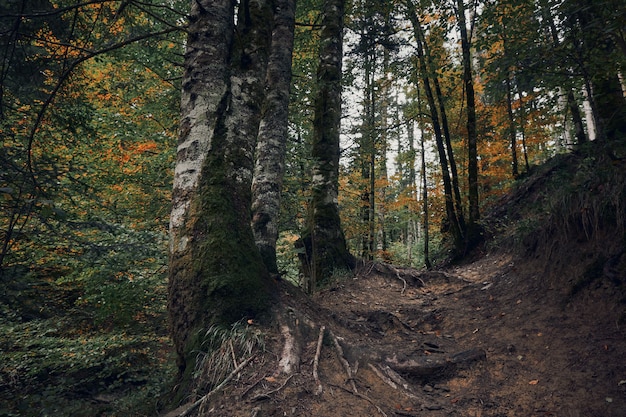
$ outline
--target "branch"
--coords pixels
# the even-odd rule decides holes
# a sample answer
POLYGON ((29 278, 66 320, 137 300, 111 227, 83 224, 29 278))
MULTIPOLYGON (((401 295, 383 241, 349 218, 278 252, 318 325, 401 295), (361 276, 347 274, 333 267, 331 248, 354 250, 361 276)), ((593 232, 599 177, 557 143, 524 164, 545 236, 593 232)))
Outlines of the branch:
POLYGON ((179 30, 178 28, 168 28, 161 31, 140 35, 109 46, 97 51, 90 51, 86 50, 86 55, 78 58, 73 62, 69 66, 60 76, 58 81, 44 102, 40 110, 28 136, 27 157, 27 165, 30 176, 33 182, 33 186, 43 192, 37 181, 33 167, 33 161, 32 150, 35 135, 43 119, 45 114, 59 91, 76 67, 82 63, 96 56, 116 50, 131 44, 151 37, 169 33, 179 30))
POLYGON ((270 395, 275 393, 279 391, 286 386, 286 385, 292 377, 298 374, 299 373, 294 373, 290 375, 289 375, 283 383, 277 388, 273 390, 263 393, 257 395, 250 400, 255 401, 256 401, 264 399, 269 398, 270 395))

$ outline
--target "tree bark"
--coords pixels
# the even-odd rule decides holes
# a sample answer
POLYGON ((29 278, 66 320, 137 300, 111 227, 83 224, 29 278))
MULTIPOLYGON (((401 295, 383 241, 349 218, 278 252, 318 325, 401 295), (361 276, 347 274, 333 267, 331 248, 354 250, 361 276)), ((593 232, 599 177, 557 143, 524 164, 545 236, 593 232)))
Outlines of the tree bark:
POLYGON ((423 83, 428 105, 430 110, 433 129, 435 136, 442 174, 442 178, 444 187, 445 205, 448 225, 448 229, 453 237, 455 249, 458 251, 463 247, 463 230, 461 229, 454 205, 453 195, 448 162, 440 124, 438 111, 431 86, 430 75, 426 61, 424 51, 424 46, 423 32, 421 28, 421 24, 411 1, 407 1, 409 16, 414 28, 417 47, 416 49, 423 83))
POLYGON ((505 81, 506 87, 506 97, 507 113, 509 121, 509 126, 508 130, 510 142, 512 163, 512 176, 515 178, 519 176, 518 160, 517 151, 517 145, 516 141, 517 131, 514 116, 512 104, 512 95, 510 77, 507 73, 507 77, 505 81))
POLYGON ((344 0, 326 0, 320 37, 319 66, 317 72, 317 82, 318 90, 315 102, 314 126, 312 152, 314 162, 311 186, 311 201, 308 223, 299 245, 305 247, 301 257, 303 270, 309 281, 310 291, 314 290, 318 284, 330 278, 336 271, 353 269, 355 265, 354 257, 349 252, 341 226, 338 205, 338 189, 340 142, 342 57, 342 41, 344 6, 344 0))
POLYGON ((470 41, 468 35, 465 14, 464 0, 457 0, 457 14, 461 40, 464 73, 463 78, 466 92, 467 104, 467 119, 468 149, 468 189, 469 211, 469 220, 467 237, 467 241, 471 246, 474 241, 478 239, 478 227, 477 223, 480 218, 478 180, 477 128, 475 98, 473 82, 472 66, 470 48, 470 41))
POLYGON ((182 393, 188 386, 204 331, 213 324, 229 324, 244 317, 254 316, 266 310, 269 305, 269 290, 267 273, 255 244, 250 224, 250 210, 253 157, 263 95, 263 86, 270 40, 272 16, 270 5, 267 1, 244 1, 240 4, 236 30, 234 26, 234 3, 230 0, 197 0, 192 3, 182 91, 180 132, 173 190, 173 204, 170 222, 170 252, 168 302, 172 336, 178 357, 182 393))
POLYGON ((279 232, 280 202, 283 180, 288 124, 288 112, 291 81, 291 64, 294 40, 295 16, 295 0, 276 0, 276 8, 274 16, 274 29, 272 35, 272 43, 267 72, 266 87, 267 91, 258 136, 255 167, 252 185, 252 225, 256 243, 265 264, 270 273, 278 274, 276 259, 276 244, 279 232))

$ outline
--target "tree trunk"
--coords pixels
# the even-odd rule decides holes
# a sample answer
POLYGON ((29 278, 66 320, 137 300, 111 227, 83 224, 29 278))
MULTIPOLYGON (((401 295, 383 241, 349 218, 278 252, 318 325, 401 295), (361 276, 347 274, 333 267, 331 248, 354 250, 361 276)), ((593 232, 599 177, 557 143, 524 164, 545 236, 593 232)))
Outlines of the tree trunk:
POLYGON ((270 273, 278 274, 276 259, 276 244, 278 237, 278 226, 280 214, 280 200, 282 188, 288 124, 288 112, 291 81, 291 64, 294 39, 295 17, 295 0, 276 0, 276 10, 274 16, 274 29, 272 35, 272 43, 267 72, 266 87, 267 93, 259 128, 254 175, 252 185, 252 225, 256 243, 265 264, 270 273))
POLYGON ((421 146, 421 165, 422 187, 423 211, 424 246, 424 262, 427 269, 432 268, 429 255, 429 219, 428 196, 428 192, 426 172, 424 137, 424 132, 422 132, 420 140, 421 146))
POLYGON ((433 82, 435 87, 435 91, 437 95, 437 100, 439 104, 439 109, 445 142, 448 159, 450 167, 451 177, 454 194, 456 211, 459 224, 459 228, 464 232, 466 228, 463 210, 462 197, 460 191, 458 171, 451 142, 451 134, 450 136, 448 121, 442 94, 437 75, 433 75, 433 82))
POLYGON ((312 150, 314 162, 311 186, 311 200, 309 217, 307 227, 299 243, 304 249, 301 259, 304 273, 308 277, 310 290, 314 290, 319 283, 329 279, 337 271, 354 269, 355 260, 348 250, 341 226, 338 207, 338 187, 340 144, 342 56, 342 40, 344 5, 344 0, 329 0, 325 3, 320 38, 319 65, 317 73, 318 92, 315 101, 314 128, 312 150))
POLYGON ((424 40, 422 35, 421 24, 411 1, 407 1, 409 16, 414 28, 417 48, 416 49, 425 92, 431 115, 431 118, 442 172, 447 220, 447 226, 453 238, 456 251, 460 251, 464 243, 463 233, 454 206, 452 188, 447 157, 439 120, 438 110, 435 101, 431 86, 430 75, 425 59, 423 46, 424 40))
POLYGON ((508 73, 505 81, 506 85, 506 97, 507 113, 509 121, 509 125, 508 129, 510 142, 512 163, 512 176, 515 178, 519 176, 516 137, 517 133, 516 129, 514 116, 512 104, 512 99, 511 84, 510 79, 508 73))
POLYGON ((213 324, 229 324, 245 317, 254 316, 266 310, 269 305, 268 275, 256 246, 250 224, 251 183, 253 168, 253 157, 263 95, 263 83, 271 33, 272 9, 267 1, 242 2, 239 6, 238 28, 234 27, 234 3, 229 0, 212 1, 199 0, 192 3, 182 94, 180 132, 173 191, 173 204, 170 222, 170 253, 168 303, 173 338, 181 380, 181 393, 185 391, 191 381, 197 353, 206 330, 213 324))
POLYGON ((475 96, 473 82, 472 66, 470 48, 470 41, 468 36, 465 15, 464 0, 457 0, 457 7, 458 21, 461 38, 463 65, 464 70, 463 79, 466 91, 467 105, 467 123, 468 145, 468 189, 469 211, 469 219, 467 241, 471 246, 478 237, 479 232, 477 223, 480 218, 479 203, 478 180, 477 128, 475 101, 475 96))

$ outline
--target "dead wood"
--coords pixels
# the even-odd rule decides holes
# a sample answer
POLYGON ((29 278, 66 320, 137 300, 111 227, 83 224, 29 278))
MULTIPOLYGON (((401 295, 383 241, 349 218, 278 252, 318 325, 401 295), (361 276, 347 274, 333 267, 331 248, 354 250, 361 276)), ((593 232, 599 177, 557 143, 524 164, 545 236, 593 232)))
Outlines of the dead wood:
POLYGON ((284 312, 280 310, 276 311, 276 315, 280 331, 284 341, 283 349, 276 374, 284 374, 289 375, 298 370, 301 361, 300 357, 302 348, 301 341, 302 337, 299 327, 299 321, 294 310, 286 308, 284 312))

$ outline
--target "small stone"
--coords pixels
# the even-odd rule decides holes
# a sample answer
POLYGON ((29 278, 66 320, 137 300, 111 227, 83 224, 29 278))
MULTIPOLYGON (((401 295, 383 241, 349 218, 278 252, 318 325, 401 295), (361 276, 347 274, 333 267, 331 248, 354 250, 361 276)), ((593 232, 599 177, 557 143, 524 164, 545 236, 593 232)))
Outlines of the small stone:
POLYGON ((434 388, 430 385, 426 384, 425 386, 424 384, 423 390, 426 392, 433 392, 434 388))

